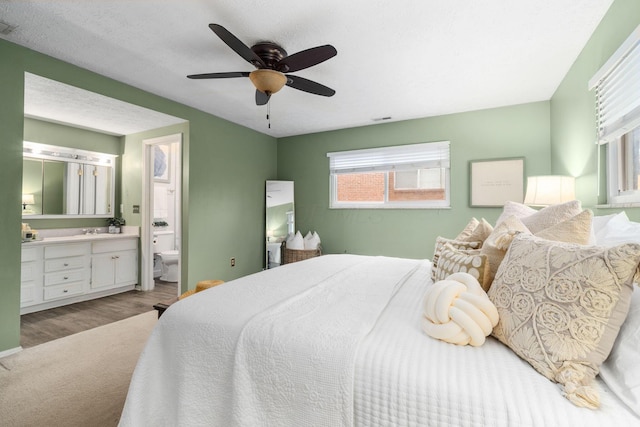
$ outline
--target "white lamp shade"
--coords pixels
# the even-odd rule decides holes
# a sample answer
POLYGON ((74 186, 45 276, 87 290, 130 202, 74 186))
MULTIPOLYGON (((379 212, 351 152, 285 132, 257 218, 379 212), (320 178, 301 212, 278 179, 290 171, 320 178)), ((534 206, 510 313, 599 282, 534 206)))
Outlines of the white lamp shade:
POLYGON ((536 176, 528 177, 527 182, 527 189, 524 203, 528 205, 539 206, 547 206, 567 202, 575 199, 575 178, 570 176, 551 175, 545 176, 536 176))
POLYGON ((22 194, 22 204, 25 205, 31 205, 35 203, 34 196, 33 194, 22 194))

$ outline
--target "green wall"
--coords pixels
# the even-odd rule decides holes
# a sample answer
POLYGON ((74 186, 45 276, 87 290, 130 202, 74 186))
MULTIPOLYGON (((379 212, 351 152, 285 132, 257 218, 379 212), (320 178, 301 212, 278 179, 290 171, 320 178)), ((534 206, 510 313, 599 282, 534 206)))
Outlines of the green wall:
POLYGON ((323 250, 328 253, 348 253, 416 258, 428 258, 432 255, 435 238, 439 235, 454 237, 473 216, 495 222, 500 212, 500 208, 469 208, 469 160, 517 157, 525 157, 525 175, 549 174, 549 102, 539 102, 523 105, 362 127, 280 139, 278 143, 278 179, 295 181, 296 227, 304 233, 315 229, 321 237, 323 250), (327 152, 443 140, 451 140, 451 209, 329 209, 329 164, 327 152))
MULTIPOLYGON (((598 183, 597 170, 597 155, 595 119, 595 93, 588 90, 588 82, 592 77, 640 23, 640 0, 616 0, 613 4, 572 66, 551 99, 551 151, 552 173, 567 174, 576 176, 576 197, 583 202, 584 206, 592 207, 596 214, 606 214, 614 210, 594 208, 597 204, 606 202, 605 183, 604 175, 598 183)), ((626 208, 626 213, 635 221, 640 220, 640 209, 626 208)))
POLYGON ((0 145, 4 153, 0 158, 0 182, 2 182, 2 203, 0 203, 0 261, 0 296, 0 351, 18 347, 20 338, 20 322, 19 311, 20 289, 21 235, 20 229, 21 217, 22 146, 23 136, 24 74, 22 68, 15 65, 21 62, 19 49, 0 40, 0 101, 0 145))
MULTIPOLYGON (((22 154, 22 145, 24 129, 24 73, 29 72, 117 99, 188 120, 187 140, 184 146, 183 185, 183 220, 189 227, 183 230, 183 253, 183 287, 194 287, 197 280, 217 278, 229 280, 261 270, 264 262, 264 181, 277 177, 277 143, 276 139, 183 105, 96 74, 0 39, 0 130, 0 142, 4 152, 0 159, 0 178, 3 182, 2 199, 5 203, 0 204, 0 269, 3 273, 0 282, 0 352, 19 346, 20 328, 19 306, 20 286, 20 246, 22 154), (229 257, 236 257, 236 267, 230 268, 229 257)), ((129 203, 142 203, 140 184, 138 196, 131 191, 129 203)), ((137 186, 123 180, 125 191, 137 186)), ((127 148, 133 147, 133 137, 128 136, 127 148)))
POLYGON ((93 151, 116 155, 120 155, 122 151, 120 137, 99 132, 31 118, 24 117, 24 140, 32 142, 68 147, 84 150, 93 151))

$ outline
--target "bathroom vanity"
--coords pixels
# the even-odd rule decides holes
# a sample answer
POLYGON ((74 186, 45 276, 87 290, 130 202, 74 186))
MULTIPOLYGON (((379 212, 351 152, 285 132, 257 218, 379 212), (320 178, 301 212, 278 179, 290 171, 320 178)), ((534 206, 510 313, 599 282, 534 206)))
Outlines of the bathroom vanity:
POLYGON ((68 236, 47 237, 40 241, 29 241, 22 244, 21 277, 21 314, 29 313, 127 291, 134 289, 138 281, 138 234, 107 234, 80 234, 68 236))

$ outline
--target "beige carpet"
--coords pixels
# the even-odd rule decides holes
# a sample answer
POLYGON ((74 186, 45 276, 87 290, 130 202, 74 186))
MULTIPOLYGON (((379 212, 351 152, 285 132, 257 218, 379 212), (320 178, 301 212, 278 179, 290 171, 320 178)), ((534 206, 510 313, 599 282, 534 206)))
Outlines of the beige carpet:
POLYGON ((134 367, 148 337, 157 320, 157 312, 151 311, 146 313, 29 348, 19 353, 0 359, 0 424, 10 426, 69 426, 117 426, 134 367))

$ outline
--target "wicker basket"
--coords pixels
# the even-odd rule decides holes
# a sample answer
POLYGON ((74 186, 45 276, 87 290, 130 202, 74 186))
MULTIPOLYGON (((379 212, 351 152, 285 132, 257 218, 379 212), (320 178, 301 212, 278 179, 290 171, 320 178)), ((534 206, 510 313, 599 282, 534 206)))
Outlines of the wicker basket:
POLYGON ((281 252, 282 250, 282 257, 281 264, 287 264, 308 259, 322 255, 321 247, 311 250, 301 250, 287 249, 285 244, 283 242, 281 252))

